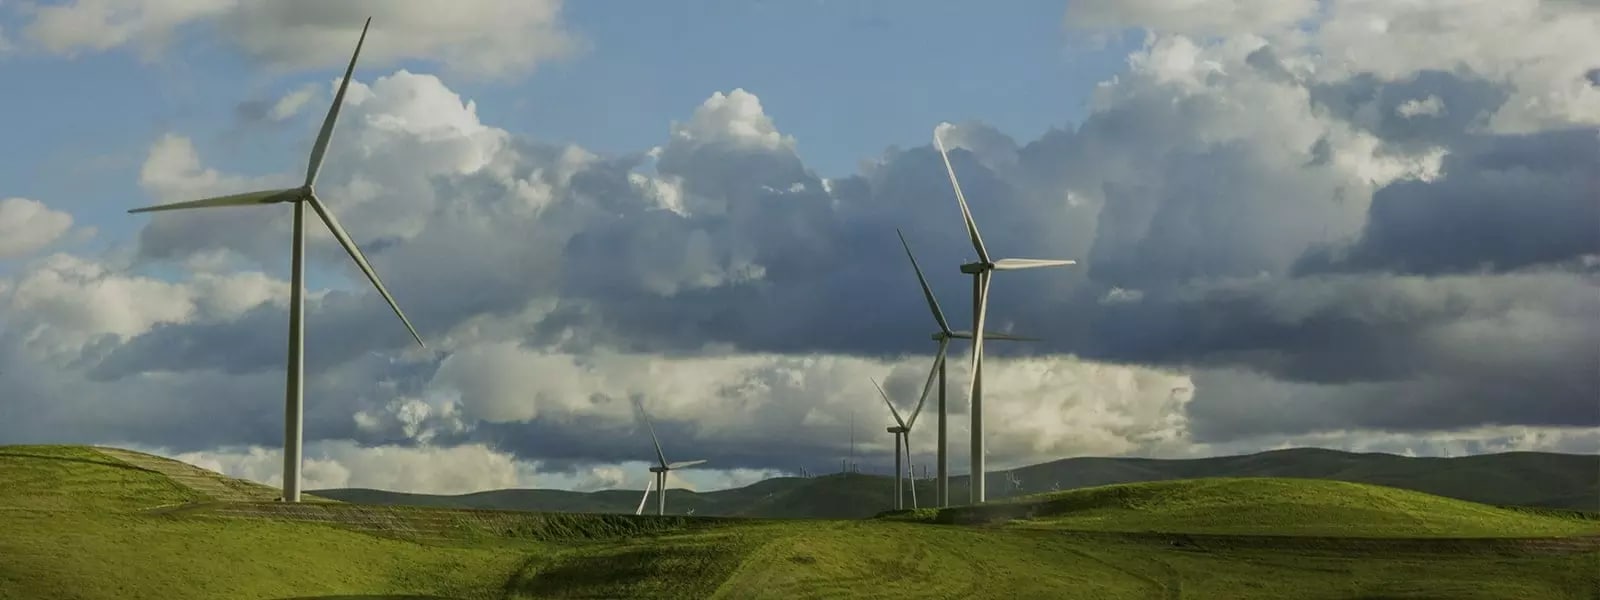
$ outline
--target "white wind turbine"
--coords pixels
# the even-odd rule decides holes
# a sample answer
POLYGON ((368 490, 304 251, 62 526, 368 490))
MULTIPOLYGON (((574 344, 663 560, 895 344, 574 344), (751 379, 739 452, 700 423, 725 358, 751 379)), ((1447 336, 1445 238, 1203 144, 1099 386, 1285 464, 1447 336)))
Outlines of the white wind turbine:
MULTIPOLYGON (((927 391, 926 386, 909 420, 903 419, 887 395, 875 379, 871 379, 891 412, 896 424, 886 429, 895 437, 895 474, 896 490, 894 498, 894 509, 900 509, 904 508, 905 477, 906 473, 903 467, 901 451, 903 447, 905 459, 908 463, 911 456, 909 446, 909 434, 915 421, 921 410, 927 397, 927 391)), ((913 504, 915 504, 915 491, 913 486, 913 504)), ((914 487, 914 475, 912 484, 914 487)))
POLYGON ((210 207, 294 203, 291 269, 291 288, 284 447, 283 502, 298 502, 300 498, 300 474, 302 447, 304 360, 304 274, 305 206, 309 204, 387 302, 420 346, 425 346, 360 250, 315 192, 314 185, 321 166, 349 83, 371 19, 367 18, 355 51, 313 146, 304 183, 301 187, 251 192, 133 209, 129 213, 210 207))
MULTIPOLYGON (((665 495, 667 488, 667 476, 670 471, 697 465, 707 462, 706 460, 695 460, 670 463, 666 460, 659 441, 653 431, 653 427, 641 402, 635 402, 639 415, 646 425, 655 448, 659 462, 658 466, 652 466, 649 470, 655 474, 655 486, 657 490, 658 506, 658 515, 664 515, 666 510, 665 495)), ((649 492, 648 485, 644 495, 647 499, 649 492)), ((642 498, 640 507, 642 512, 644 500, 642 498)))
POLYGON ((1077 264, 1075 260, 1008 258, 992 259, 985 246, 963 194, 941 138, 941 133, 952 126, 948 123, 942 123, 934 130, 934 141, 943 161, 961 210, 967 230, 978 260, 960 266, 960 271, 973 276, 973 320, 972 367, 970 400, 971 422, 970 468, 971 501, 976 504, 985 502, 985 462, 982 417, 982 368, 984 329, 990 279, 993 271, 1014 270, 1071 265, 1077 264))
POLYGON ((655 478, 653 478, 647 482, 647 486, 641 499, 635 513, 637 515, 641 515, 644 508, 650 492, 655 482, 655 478))
MULTIPOLYGON (((935 372, 937 376, 938 400, 936 502, 939 507, 949 507, 947 419, 946 384, 946 355, 951 339, 972 339, 971 331, 966 330, 952 331, 902 232, 897 228, 897 233, 911 263, 931 312, 940 329, 931 336, 940 345, 935 359, 934 370, 930 374, 922 396, 927 396, 929 386, 933 384, 935 372)), ((1033 338, 990 332, 986 332, 983 338, 988 339, 1018 341, 1038 341, 1033 338)))

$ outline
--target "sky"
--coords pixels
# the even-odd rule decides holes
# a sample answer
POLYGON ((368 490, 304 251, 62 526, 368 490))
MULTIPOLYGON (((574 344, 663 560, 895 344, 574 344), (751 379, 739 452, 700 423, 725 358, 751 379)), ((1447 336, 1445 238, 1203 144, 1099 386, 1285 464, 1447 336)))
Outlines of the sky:
MULTIPOLYGON (((866 471, 887 472, 893 460, 888 414, 869 377, 909 411, 932 362, 934 324, 894 230, 903 231, 950 321, 969 322, 970 293, 956 267, 973 255, 931 134, 938 124, 987 245, 996 255, 1077 259, 1073 267, 996 275, 988 329, 1043 337, 1043 342, 986 344, 984 412, 991 470, 1075 456, 1197 457, 1301 446, 1439 456, 1522 450, 1600 453, 1600 58, 1600 5, 1580 0, 1159 0, 995 3, 877 1, 610 3, 368 1, 0 2, 0 296, 0 443, 95 443, 147 450, 274 485, 279 483, 290 209, 274 206, 128 215, 133 207, 295 184, 366 16, 374 19, 317 187, 429 345, 420 350, 320 223, 309 226, 305 485, 448 493, 511 487, 644 488, 653 451, 631 403, 650 410, 669 460, 710 460, 674 475, 672 485, 711 490, 805 469, 827 473, 852 451, 866 471)), ((968 346, 953 345, 950 364, 952 470, 966 472, 968 346)), ((932 414, 910 436, 915 464, 932 465, 932 414)))

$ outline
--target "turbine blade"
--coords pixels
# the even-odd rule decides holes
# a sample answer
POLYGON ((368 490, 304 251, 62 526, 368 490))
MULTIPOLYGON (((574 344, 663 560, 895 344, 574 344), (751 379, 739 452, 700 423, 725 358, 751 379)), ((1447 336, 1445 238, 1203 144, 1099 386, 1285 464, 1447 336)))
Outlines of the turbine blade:
POLYGON ((888 407, 897 425, 903 428, 906 427, 906 423, 900 416, 898 412, 883 389, 878 384, 875 379, 871 379, 874 385, 877 389, 888 407))
POLYGON ((637 515, 641 515, 649 496, 649 494, 654 484, 654 478, 653 476, 649 482, 648 481, 641 500, 635 513, 637 515))
POLYGON ((683 461, 671 463, 666 467, 670 470, 675 470, 689 467, 705 463, 708 461, 703 459, 701 460, 683 461))
POLYGON ((172 203, 129 209, 128 213, 136 213, 209 207, 232 206, 239 206, 285 202, 296 200, 301 189, 291 189, 265 190, 209 198, 198 200, 172 203))
POLYGON ((994 269, 999 270, 1015 270, 1047 267, 1075 265, 1078 261, 1072 260, 1038 259, 1008 258, 995 261, 994 265, 994 269))
MULTIPOLYGON (((975 326, 976 333, 973 337, 972 346, 972 374, 976 375, 983 356, 983 326, 986 319, 990 272, 985 271, 977 274, 977 316, 975 326)), ((974 388, 969 390, 969 402, 974 399, 977 390, 974 388)))
POLYGON ((926 300, 934 317, 943 333, 949 334, 951 330, 935 297, 909 247, 901 231, 897 228, 897 234, 911 262, 926 300))
MULTIPOLYGON (((1008 334, 984 331, 984 340, 1030 341, 1042 341, 1042 338, 1027 337, 1008 334)), ((972 335, 970 330, 958 330, 951 333, 950 337, 957 339, 972 339, 972 335)))
POLYGON ((363 254, 332 214, 314 193, 306 197, 316 212, 346 251, 350 255, 421 347, 426 347, 419 335, 385 287, 363 254))
POLYGON ((640 417, 645 423, 657 453, 660 465, 664 468, 670 468, 664 456, 664 453, 658 439, 653 431, 653 427, 647 413, 644 408, 641 401, 636 399, 635 404, 639 412, 640 417))
POLYGON ((305 186, 312 186, 315 182, 325 156, 326 150, 335 126, 342 103, 352 76, 357 60, 371 21, 369 16, 364 26, 353 55, 338 89, 313 147, 308 166, 305 182, 305 186))
POLYGON ((949 339, 942 339, 935 359, 916 406, 905 426, 908 431, 913 427, 915 422, 932 390, 936 380, 939 369, 945 359, 949 343, 949 339))
POLYGON ((905 449, 906 460, 908 471, 908 480, 913 509, 918 508, 917 504, 916 489, 916 473, 915 464, 912 459, 911 450, 909 444, 909 432, 901 438, 905 449))
POLYGON ((943 161, 963 215, 964 221, 972 243, 980 261, 986 263, 990 262, 990 258, 963 194, 944 145, 940 133, 950 125, 943 123, 934 130, 934 141, 943 161))

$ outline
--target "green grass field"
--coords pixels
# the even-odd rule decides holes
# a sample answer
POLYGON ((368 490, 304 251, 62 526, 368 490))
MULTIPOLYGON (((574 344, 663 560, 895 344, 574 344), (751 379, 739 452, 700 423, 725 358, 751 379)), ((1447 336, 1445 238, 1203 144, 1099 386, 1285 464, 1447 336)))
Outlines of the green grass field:
POLYGON ((1600 596, 1600 547, 1595 520, 1558 512, 1515 511, 1382 487, 1296 479, 1197 480, 1107 487, 1020 498, 981 507, 904 513, 866 520, 795 520, 555 514, 322 503, 291 505, 260 501, 265 488, 215 475, 208 480, 174 465, 120 451, 64 446, 0 446, 0 598, 170 599, 377 598, 1129 598, 1467 598, 1593 599, 1600 596), (1272 534, 1271 539, 1228 534, 1272 534))
POLYGON ((1363 537, 1538 537, 1600 534, 1600 521, 1489 506, 1394 488, 1337 481, 1279 478, 1215 478, 1114 485, 1021 497, 979 506, 916 510, 895 519, 936 523, 1004 523, 1014 526, 1096 531, 1363 537))

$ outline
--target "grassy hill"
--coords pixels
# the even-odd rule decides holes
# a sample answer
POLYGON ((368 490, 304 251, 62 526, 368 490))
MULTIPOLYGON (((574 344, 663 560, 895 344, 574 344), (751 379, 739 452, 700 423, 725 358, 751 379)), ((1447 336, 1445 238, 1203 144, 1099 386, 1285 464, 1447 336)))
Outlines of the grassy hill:
POLYGON ((1391 488, 1291 479, 1196 480, 1106 487, 1024 497, 993 505, 902 514, 868 520, 794 520, 537 513, 449 508, 374 506, 333 502, 288 504, 259 500, 262 489, 137 453, 72 446, 0 446, 0 598, 162 599, 401 598, 504 599, 527 598, 1144 598, 1492 598, 1591 599, 1600 593, 1600 537, 1527 537, 1596 530, 1596 522, 1562 513, 1506 510, 1391 488), (1221 533, 1279 533, 1268 539, 1221 533), (1211 539, 1177 532, 1213 532, 1211 539))
MULTIPOLYGON (((1600 511, 1600 456, 1522 452, 1452 458, 1417 458, 1375 453, 1350 453, 1311 447, 1235 456, 1179 460, 1119 458, 1073 458, 989 474, 987 484, 991 500, 1055 489, 1066 490, 1113 484, 1214 477, 1276 477, 1309 478, 1390 486, 1481 503, 1600 511), (1008 476, 1014 473, 1023 483, 1020 489, 1011 489, 1008 476)), ((696 515, 790 518, 865 518, 892 507, 893 477, 856 474, 837 474, 810 478, 782 477, 763 481, 743 488, 698 493, 671 489, 670 509, 677 514, 693 508, 696 515)), ((633 512, 643 491, 611 490, 589 493, 558 490, 498 490, 455 496, 439 496, 364 489, 334 489, 315 492, 328 498, 357 503, 572 512, 633 512)), ((966 502, 967 477, 952 477, 952 502, 966 502)), ((934 496, 933 481, 919 480, 916 491, 925 506, 934 496)))
POLYGON ((985 505, 904 511, 889 518, 947 524, 1002 523, 1015 526, 1063 528, 1082 531, 1101 531, 1364 537, 1453 537, 1560 536, 1600 534, 1600 515, 1589 518, 1508 509, 1389 487, 1325 480, 1280 478, 1213 478, 1113 485, 1022 497, 985 505))

